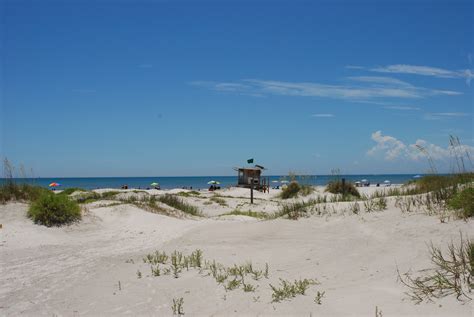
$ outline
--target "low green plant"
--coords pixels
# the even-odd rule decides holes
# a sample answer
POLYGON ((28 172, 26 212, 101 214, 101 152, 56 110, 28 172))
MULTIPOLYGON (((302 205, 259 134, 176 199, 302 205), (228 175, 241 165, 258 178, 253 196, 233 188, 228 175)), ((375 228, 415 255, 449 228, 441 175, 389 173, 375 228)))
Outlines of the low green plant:
POLYGON ((398 271, 398 278, 409 290, 408 294, 410 298, 418 303, 426 300, 431 301, 435 298, 441 298, 446 296, 453 295, 459 300, 471 300, 471 292, 474 285, 474 242, 469 240, 465 240, 461 233, 459 242, 456 246, 452 241, 449 245, 446 253, 442 252, 441 249, 431 244, 430 249, 431 260, 434 266, 432 269, 424 270, 424 276, 414 277, 409 273, 405 273, 403 278, 398 271))
POLYGON ((356 202, 350 205, 350 210, 351 210, 353 214, 359 214, 360 210, 360 207, 358 202, 356 202))
POLYGON ((173 303, 172 308, 173 315, 180 315, 178 316, 184 315, 184 310, 183 306, 184 304, 184 300, 182 297, 178 299, 173 299, 173 303))
POLYGON ((466 187, 454 195, 448 200, 447 204, 450 209, 457 211, 461 218, 465 218, 474 217, 474 187, 466 187))
POLYGON ((226 200, 222 198, 217 196, 214 196, 209 199, 209 200, 218 204, 222 206, 228 206, 226 200))
POLYGON ((387 199, 385 197, 381 197, 377 199, 375 199, 375 209, 378 211, 382 211, 386 209, 387 209, 387 199))
POLYGON ((263 219, 268 218, 268 214, 267 214, 263 212, 258 212, 249 210, 247 211, 243 211, 236 209, 231 212, 220 215, 220 216, 233 215, 239 215, 257 218, 259 219, 263 219))
POLYGON ((31 205, 27 214, 35 223, 47 226, 48 227, 55 226, 59 226, 64 224, 68 224, 81 219, 81 210, 78 204, 74 201, 63 195, 56 195, 49 192, 43 192, 31 205))
POLYGON ((318 291, 316 295, 314 300, 316 304, 321 305, 322 303, 322 298, 323 298, 325 294, 324 290, 323 292, 318 291))
POLYGON ((241 285, 242 281, 234 278, 233 280, 228 281, 227 285, 225 287, 226 290, 232 290, 236 289, 241 285))
POLYGON ((111 199, 115 198, 115 196, 121 192, 118 191, 107 191, 100 194, 100 198, 103 199, 111 199))
POLYGON ((178 278, 182 268, 184 268, 184 258, 182 253, 178 251, 174 251, 171 255, 171 267, 175 278, 178 278))
POLYGON ((152 265, 151 268, 151 272, 153 276, 157 277, 161 275, 161 272, 158 264, 155 266, 152 265))
POLYGON ((85 191, 87 192, 82 192, 79 194, 72 197, 69 197, 74 200, 78 203, 81 204, 85 204, 97 201, 101 199, 101 195, 98 193, 91 191, 85 191))
POLYGON ((245 283, 244 282, 243 287, 244 292, 254 292, 256 290, 255 286, 254 286, 250 284, 245 283))
POLYGON ((283 205, 278 212, 275 213, 274 218, 287 216, 289 218, 287 219, 295 220, 299 219, 301 217, 310 215, 309 214, 309 212, 308 207, 312 205, 312 202, 308 202, 300 201, 301 202, 296 202, 283 205))
POLYGON ((57 194, 62 195, 70 195, 75 192, 86 192, 86 190, 81 188, 74 187, 72 188, 67 188, 63 190, 59 193, 57 194))
POLYGON ((198 197, 202 194, 197 191, 182 191, 184 192, 180 192, 176 194, 176 195, 184 197, 194 197, 198 196, 198 197))
POLYGON ((314 285, 317 284, 317 281, 310 279, 296 280, 292 283, 286 280, 280 279, 280 286, 276 287, 270 284, 270 286, 273 292, 272 295, 272 302, 279 302, 283 300, 290 299, 299 295, 305 295, 306 290, 308 289, 310 285, 314 285))

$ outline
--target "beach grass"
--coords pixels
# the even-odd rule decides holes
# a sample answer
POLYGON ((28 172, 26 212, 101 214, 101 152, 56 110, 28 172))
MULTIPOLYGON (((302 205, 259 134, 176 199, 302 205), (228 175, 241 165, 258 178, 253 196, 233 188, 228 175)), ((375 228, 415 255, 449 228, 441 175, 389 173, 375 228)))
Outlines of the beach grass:
POLYGON ((226 216, 230 215, 241 216, 246 216, 255 218, 260 219, 266 219, 270 216, 267 213, 254 211, 249 210, 245 211, 239 210, 240 209, 236 209, 228 213, 221 214, 220 216, 226 216))
POLYGON ((198 208, 185 202, 181 199, 175 195, 170 194, 166 194, 158 197, 158 201, 183 212, 190 215, 197 216, 201 215, 201 214, 198 208))
POLYGON ((461 233, 459 243, 450 242, 445 253, 441 248, 435 246, 431 243, 429 251, 433 268, 425 270, 423 270, 423 275, 416 277, 409 273, 401 275, 398 271, 398 278, 400 282, 406 286, 409 290, 407 294, 411 299, 418 303, 453 295, 460 301, 471 300, 472 298, 471 292, 474 287, 474 242, 464 238, 461 233))

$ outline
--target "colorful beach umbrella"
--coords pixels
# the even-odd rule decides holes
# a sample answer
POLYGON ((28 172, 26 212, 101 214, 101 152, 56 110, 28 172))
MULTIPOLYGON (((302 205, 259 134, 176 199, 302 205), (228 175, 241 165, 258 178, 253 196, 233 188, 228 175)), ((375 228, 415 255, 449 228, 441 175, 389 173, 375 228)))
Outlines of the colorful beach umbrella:
POLYGON ((160 184, 156 182, 154 182, 149 185, 151 186, 157 186, 160 184))
POLYGON ((206 184, 213 185, 220 185, 220 182, 213 180, 210 181, 206 184))
POLYGON ((61 186, 61 184, 54 182, 53 182, 49 184, 49 187, 54 187, 61 186))

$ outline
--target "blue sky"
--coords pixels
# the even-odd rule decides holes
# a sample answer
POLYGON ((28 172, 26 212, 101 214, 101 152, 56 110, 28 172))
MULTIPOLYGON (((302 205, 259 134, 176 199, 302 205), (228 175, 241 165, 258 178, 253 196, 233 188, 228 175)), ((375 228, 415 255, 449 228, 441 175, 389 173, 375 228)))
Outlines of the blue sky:
POLYGON ((289 171, 305 174, 327 174, 336 167, 343 173, 421 173, 429 169, 428 161, 414 146, 421 145, 428 149, 440 170, 447 171, 450 167, 448 140, 450 134, 458 135, 468 152, 473 150, 473 90, 474 84, 473 1, 445 1, 141 1, 4 1, 0 2, 2 18, 1 33, 1 140, 0 155, 34 170, 37 176, 144 176, 233 175, 232 166, 242 165, 251 157, 269 169, 268 174, 285 174, 289 171))

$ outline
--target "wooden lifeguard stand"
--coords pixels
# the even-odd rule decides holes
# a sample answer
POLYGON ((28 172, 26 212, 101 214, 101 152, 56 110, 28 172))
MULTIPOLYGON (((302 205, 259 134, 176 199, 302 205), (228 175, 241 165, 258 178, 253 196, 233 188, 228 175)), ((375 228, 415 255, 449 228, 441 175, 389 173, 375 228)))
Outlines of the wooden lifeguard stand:
POLYGON ((269 179, 263 176, 262 175, 262 171, 266 169, 260 165, 256 165, 253 167, 237 167, 233 168, 238 172, 238 180, 237 187, 251 188, 253 184, 253 187, 257 190, 267 190, 269 187, 269 179))

